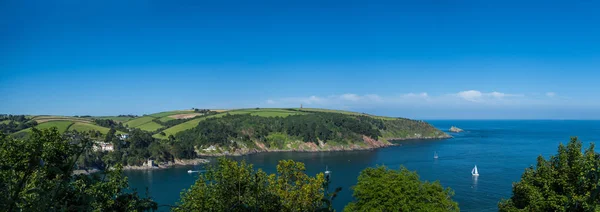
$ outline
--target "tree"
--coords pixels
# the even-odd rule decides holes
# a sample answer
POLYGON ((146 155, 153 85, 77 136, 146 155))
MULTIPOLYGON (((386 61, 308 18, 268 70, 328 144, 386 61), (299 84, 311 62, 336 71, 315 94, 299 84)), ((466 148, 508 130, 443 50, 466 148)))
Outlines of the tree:
POLYGON ((500 211, 600 211, 600 156, 594 152, 594 143, 590 144, 589 148, 582 154, 582 142, 576 137, 572 137, 566 147, 561 143, 558 148, 558 154, 549 158, 549 160, 545 160, 542 156, 538 156, 536 166, 527 168, 523 174, 520 181, 513 184, 513 196, 509 199, 501 201, 498 206, 500 211))
POLYGON ((111 169, 101 173, 89 175, 79 174, 73 174, 75 163, 82 154, 89 151, 93 144, 88 137, 77 134, 61 134, 55 128, 50 130, 32 130, 32 134, 25 140, 19 140, 0 133, 0 193, 0 210, 5 211, 134 211, 153 210, 157 209, 157 204, 148 198, 140 198, 136 192, 130 193, 124 192, 128 189, 127 179, 122 176, 122 167, 118 165, 111 169))
POLYGON ((268 175, 261 170, 254 170, 252 165, 224 158, 220 158, 215 166, 210 167, 205 173, 201 175, 194 185, 186 191, 182 192, 181 201, 175 211, 316 211, 331 206, 323 204, 324 196, 324 186, 325 179, 322 173, 314 177, 309 177, 304 173, 305 169, 303 163, 291 161, 280 161, 277 167, 277 174, 268 175))
POLYGON ((343 211, 444 211, 459 211, 458 204, 451 199, 453 192, 450 188, 443 188, 439 182, 421 182, 416 172, 412 172, 403 167, 398 170, 393 170, 387 169, 384 165, 376 168, 368 168, 362 171, 359 176, 357 185, 353 187, 354 191, 353 196, 355 200, 347 205, 343 211))

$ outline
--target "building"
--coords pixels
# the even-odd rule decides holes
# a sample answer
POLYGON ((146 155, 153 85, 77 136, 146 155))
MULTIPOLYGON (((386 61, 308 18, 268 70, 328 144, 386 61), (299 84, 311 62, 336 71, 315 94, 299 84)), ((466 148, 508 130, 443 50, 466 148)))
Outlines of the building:
POLYGON ((93 150, 96 151, 114 151, 114 148, 113 144, 109 143, 101 142, 96 142, 94 146, 93 145, 93 150))

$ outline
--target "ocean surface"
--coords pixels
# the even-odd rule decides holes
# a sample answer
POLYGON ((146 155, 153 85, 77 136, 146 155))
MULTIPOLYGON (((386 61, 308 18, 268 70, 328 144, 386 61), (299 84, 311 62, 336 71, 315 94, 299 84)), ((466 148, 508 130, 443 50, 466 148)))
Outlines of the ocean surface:
MULTIPOLYGON (((313 175, 324 171, 327 166, 332 173, 332 189, 341 185, 343 189, 333 204, 339 212, 352 198, 351 188, 355 183, 360 171, 368 167, 384 165, 394 169, 402 165, 418 173, 422 180, 433 181, 439 180, 444 187, 451 187, 455 192, 454 200, 458 202, 461 211, 497 211, 497 202, 510 196, 512 183, 519 180, 524 169, 535 164, 537 156, 541 155, 545 157, 556 154, 559 143, 567 143, 571 136, 578 136, 584 143, 585 148, 592 142, 600 142, 600 121, 518 120, 433 120, 428 122, 446 132, 452 125, 466 130, 461 133, 448 133, 455 138, 440 140, 424 140, 402 141, 400 146, 367 151, 300 153, 262 153, 234 158, 238 160, 245 160, 268 172, 274 172, 278 161, 284 159, 291 159, 305 163, 309 174, 313 175), (477 164, 480 176, 476 178, 472 177, 470 171, 477 164), (439 158, 433 159, 434 152, 438 152, 439 158)), ((188 169, 203 169, 201 165, 150 171, 126 171, 131 187, 142 193, 148 188, 152 197, 161 205, 175 205, 179 198, 182 190, 190 187, 197 178, 198 173, 187 174, 188 169)), ((168 211, 170 207, 162 206, 160 211, 168 211)))

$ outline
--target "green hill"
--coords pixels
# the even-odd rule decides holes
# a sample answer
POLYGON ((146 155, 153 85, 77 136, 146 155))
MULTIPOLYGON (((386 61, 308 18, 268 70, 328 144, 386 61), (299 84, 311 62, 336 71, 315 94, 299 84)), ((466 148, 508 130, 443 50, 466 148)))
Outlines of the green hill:
POLYGON ((389 140, 423 139, 447 138, 449 136, 425 122, 401 118, 383 117, 344 111, 313 109, 241 109, 195 119, 172 127, 162 132, 166 135, 154 135, 155 138, 163 138, 169 135, 174 135, 174 139, 181 146, 193 147, 195 153, 208 155, 233 154, 245 154, 250 152, 271 151, 328 151, 366 149, 377 148, 392 145, 389 140))
POLYGON ((252 109, 240 109, 230 110, 224 111, 214 115, 194 118, 188 121, 168 128, 164 130, 160 133, 155 134, 153 137, 162 139, 166 139, 170 135, 174 135, 179 132, 191 129, 198 125, 199 122, 208 118, 216 118, 221 117, 227 114, 233 115, 240 114, 248 114, 256 116, 267 117, 285 117, 291 115, 304 115, 317 112, 334 113, 349 115, 363 116, 367 116, 374 117, 379 119, 383 119, 392 120, 396 118, 388 117, 376 116, 355 112, 338 110, 334 110, 313 108, 301 108, 303 109, 295 108, 254 108, 252 109))
MULTIPOLYGON (((13 135, 20 137, 24 136, 30 132, 31 132, 32 128, 43 129, 56 128, 59 132, 63 133, 67 131, 71 131, 75 130, 81 132, 87 132, 92 130, 94 131, 98 131, 103 134, 105 134, 111 129, 94 124, 92 120, 84 118, 73 117, 61 116, 37 116, 32 119, 35 121, 42 122, 35 126, 24 129, 17 132, 13 133, 13 135)), ((118 131, 118 133, 123 133, 125 132, 118 131)))
POLYGON ((128 121, 124 123, 126 125, 130 127, 134 128, 152 121, 153 120, 157 118, 150 116, 142 116, 128 121))
POLYGON ((153 136, 156 138, 166 139, 170 135, 174 135, 179 132, 186 130, 191 129, 198 125, 199 122, 208 118, 216 118, 221 117, 227 114, 233 115, 240 114, 247 114, 265 117, 285 117, 291 115, 296 115, 305 114, 305 112, 293 109, 271 108, 264 109, 241 109, 224 111, 214 115, 197 117, 193 118, 189 121, 167 128, 161 132, 165 134, 164 136, 158 133, 153 136))
MULTIPOLYGON (((54 127, 56 127, 59 132, 64 132, 74 123, 73 121, 65 120, 58 120, 56 121, 48 121, 37 125, 35 128, 40 129, 48 129, 54 127)), ((22 130, 27 132, 31 131, 31 128, 26 128, 28 129, 22 130)))
POLYGON ((107 119, 112 120, 118 122, 123 122, 123 123, 135 118, 131 117, 125 116, 95 116, 94 119, 107 119))

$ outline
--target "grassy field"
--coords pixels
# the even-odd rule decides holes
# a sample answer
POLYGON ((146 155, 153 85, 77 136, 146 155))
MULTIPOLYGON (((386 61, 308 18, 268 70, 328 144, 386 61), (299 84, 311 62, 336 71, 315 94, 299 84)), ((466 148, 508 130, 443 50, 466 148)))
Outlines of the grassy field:
POLYGON ((7 124, 12 120, 3 120, 5 121, 0 121, 0 124, 7 124))
POLYGON ((162 127, 164 127, 163 126, 155 122, 151 121, 144 124, 140 125, 136 127, 134 127, 145 131, 154 131, 162 127))
POLYGON ((153 137, 157 138, 166 139, 169 135, 173 135, 178 132, 185 130, 190 129, 198 125, 199 122, 209 117, 219 117, 225 114, 216 114, 216 115, 198 118, 182 123, 166 129, 162 131, 167 135, 163 136, 158 134, 153 135, 153 137))
MULTIPOLYGON (((66 131, 74 122, 70 121, 49 121, 37 125, 35 128, 40 129, 48 129, 54 127, 56 127, 58 131, 62 133, 66 131)), ((16 133, 27 132, 31 132, 31 128, 27 128, 16 133)))
POLYGON ((101 132, 102 134, 106 134, 111 129, 104 127, 100 126, 86 123, 76 122, 78 123, 75 123, 68 128, 69 131, 74 130, 78 131, 79 132, 86 132, 91 130, 95 130, 101 132))
POLYGON ((88 118, 82 118, 66 116, 37 116, 32 119, 35 121, 39 124, 41 123, 57 121, 66 121, 77 122, 92 123, 92 120, 88 118))
POLYGON ((112 116, 98 116, 96 117, 92 117, 95 119, 108 119, 118 122, 126 122, 134 118, 130 117, 126 117, 112 116))
POLYGON ((194 113, 194 110, 177 110, 175 111, 169 111, 156 113, 148 115, 156 118, 161 118, 167 116, 175 115, 180 114, 194 113))
POLYGON ((142 116, 144 117, 140 117, 136 118, 124 123, 124 124, 129 126, 130 127, 136 127, 145 124, 149 122, 153 122, 151 121, 155 119, 156 118, 149 116, 142 116))
POLYGON ((175 119, 168 116, 165 116, 160 118, 157 120, 164 122, 171 121, 169 120, 173 120, 175 119))

